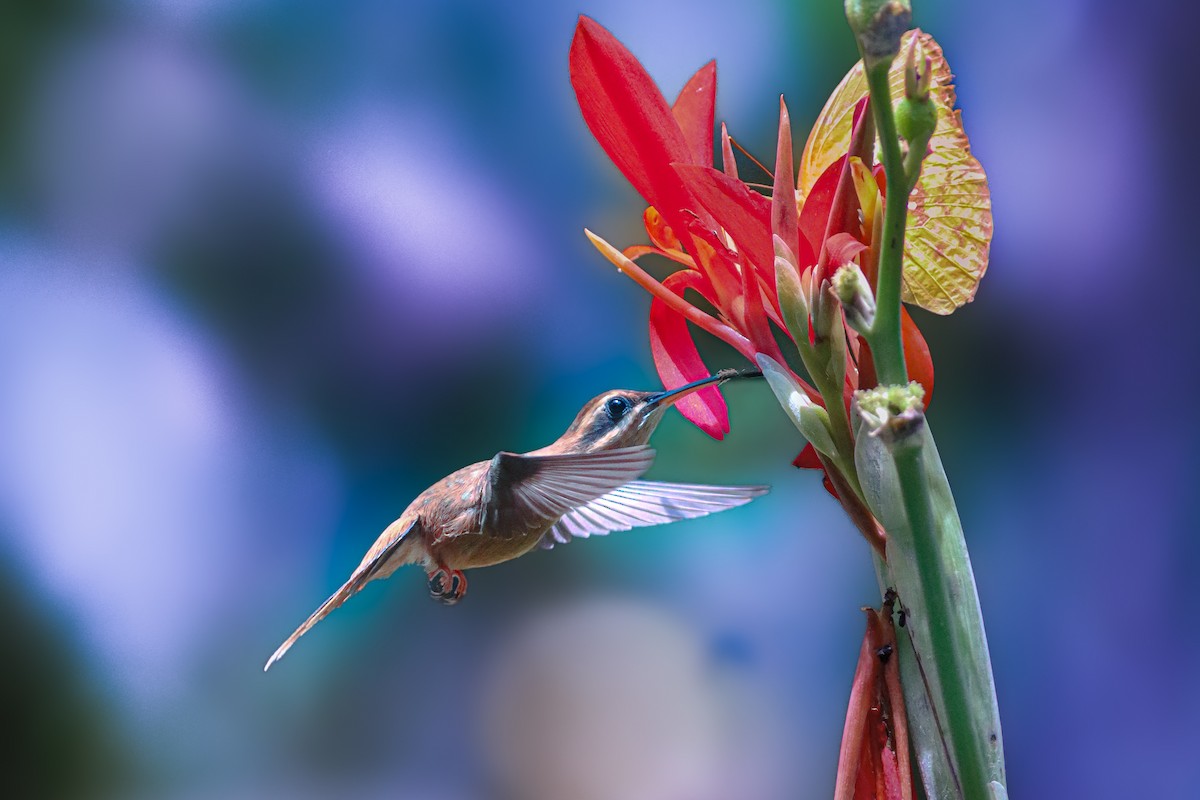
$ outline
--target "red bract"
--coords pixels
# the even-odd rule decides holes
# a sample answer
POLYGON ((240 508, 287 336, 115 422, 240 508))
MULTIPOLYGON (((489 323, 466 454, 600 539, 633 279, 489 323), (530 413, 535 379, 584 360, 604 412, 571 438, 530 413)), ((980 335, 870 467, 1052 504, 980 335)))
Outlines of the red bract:
MULTIPOLYGON (((851 152, 828 167, 803 198, 798 194, 793 166, 790 122, 782 98, 776 167, 772 196, 767 198, 738 179, 730 140, 722 125, 723 170, 712 168, 716 75, 715 62, 707 63, 690 79, 671 106, 635 57, 609 32, 588 17, 581 17, 570 49, 570 75, 585 122, 611 160, 650 206, 643 217, 650 243, 620 250, 588 231, 594 244, 619 268, 651 293, 650 340, 654 361, 665 387, 673 388, 711 373, 696 349, 689 322, 722 339, 752 361, 761 352, 784 364, 772 326, 793 337, 783 324, 776 284, 774 236, 786 243, 799 271, 816 270, 809 284, 819 287, 837 267, 853 259, 870 260, 872 229, 861 212, 858 194, 869 191, 881 197, 878 181, 866 184, 859 173, 871 150, 858 123, 867 117, 860 103, 851 152), (641 269, 635 261, 650 253, 663 256, 682 268, 660 282, 641 269), (715 316, 695 306, 684 293, 695 292, 716 310, 715 316)), ((716 386, 686 397, 677 405, 686 417, 717 439, 729 430, 727 408, 716 386)), ((845 398, 860 385, 858 337, 850 330, 845 398)), ((932 369, 916 369, 913 376, 925 383, 932 369)), ((796 378, 814 400, 824 402, 811 386, 796 378)), ((913 353, 929 356, 922 339, 913 353)), ((874 386, 873 369, 862 375, 871 379, 862 388, 874 386)), ((920 334, 907 318, 906 333, 920 334)))
POLYGON ((895 630, 892 624, 891 605, 887 604, 882 610, 866 609, 867 625, 853 682, 841 747, 834 798, 838 800, 912 800, 914 782, 909 756, 909 739, 906 708, 900 684, 895 630))

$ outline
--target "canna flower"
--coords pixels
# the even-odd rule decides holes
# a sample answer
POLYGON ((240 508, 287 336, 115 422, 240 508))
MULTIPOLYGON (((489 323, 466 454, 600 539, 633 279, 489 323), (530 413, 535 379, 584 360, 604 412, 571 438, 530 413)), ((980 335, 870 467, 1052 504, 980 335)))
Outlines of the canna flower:
MULTIPOLYGON (((848 140, 842 154, 822 164, 817 156, 828 154, 830 145, 819 137, 830 130, 813 130, 798 177, 793 171, 791 132, 787 109, 781 100, 778 151, 771 198, 740 182, 727 127, 721 126, 722 169, 713 168, 716 68, 714 61, 699 68, 671 105, 635 57, 607 30, 587 17, 580 18, 570 52, 570 74, 584 120, 608 156, 648 204, 643 220, 649 243, 618 249, 590 231, 586 234, 608 259, 651 294, 650 340, 655 366, 668 389, 710 374, 697 351, 689 323, 721 339, 752 361, 761 353, 786 364, 775 339, 774 328, 795 339, 796 333, 785 326, 776 287, 775 235, 790 249, 789 259, 818 292, 839 266, 856 260, 872 282, 873 243, 885 188, 880 172, 870 167, 870 140, 865 137, 865 100, 852 106, 863 153, 850 155, 848 140), (636 263, 647 255, 658 255, 680 267, 660 282, 636 263), (713 315, 687 299, 692 291, 716 310, 713 315), (814 143, 822 146, 816 156, 809 156, 814 143)), ((717 387, 695 393, 678 405, 684 416, 718 439, 728 430, 728 412, 717 387)), ((845 394, 875 385, 869 357, 851 330, 845 394)), ((932 389, 932 368, 923 338, 906 313, 904 327, 913 377, 932 389)), ((824 402, 812 387, 797 376, 815 402, 824 402)))
MULTIPOLYGON (((785 246, 783 253, 805 295, 806 310, 822 309, 827 283, 839 267, 853 263, 873 289, 886 184, 881 167, 873 163, 873 137, 861 64, 857 65, 834 91, 805 145, 797 172, 793 170, 790 120, 782 98, 775 172, 770 198, 740 181, 727 126, 720 126, 721 169, 713 167, 716 78, 715 61, 700 67, 671 105, 638 61, 610 32, 588 17, 580 17, 570 51, 570 75, 585 122, 607 155, 648 204, 642 218, 649 243, 618 249, 590 231, 585 233, 607 258, 652 295, 649 324, 652 356, 665 387, 672 388, 710 374, 697 350, 689 323, 719 338, 752 361, 761 353, 784 365, 773 331, 815 339, 810 322, 798 333, 786 326, 776 283, 776 236, 785 246), (637 263, 651 254, 664 258, 679 268, 659 282, 637 263), (715 314, 694 304, 690 292, 700 296, 715 314)), ((945 314, 971 299, 986 262, 991 223, 985 177, 970 152, 956 111, 949 70, 933 38, 914 32, 933 70, 933 96, 938 102, 938 122, 926 168, 912 199, 913 212, 906 241, 905 299, 945 314)), ((728 431, 728 412, 717 387, 710 387, 678 404, 682 414, 717 439, 728 431)), ((926 342, 908 312, 902 310, 902 333, 910 377, 924 385, 927 403, 933 388, 933 368, 926 342)), ((846 329, 845 405, 854 391, 877 385, 870 350, 852 329, 846 329)), ((893 71, 893 86, 903 87, 906 73, 902 62, 893 71)), ((798 467, 819 463, 808 447, 797 460, 798 467)), ((816 403, 826 402, 802 377, 794 376, 816 403)))

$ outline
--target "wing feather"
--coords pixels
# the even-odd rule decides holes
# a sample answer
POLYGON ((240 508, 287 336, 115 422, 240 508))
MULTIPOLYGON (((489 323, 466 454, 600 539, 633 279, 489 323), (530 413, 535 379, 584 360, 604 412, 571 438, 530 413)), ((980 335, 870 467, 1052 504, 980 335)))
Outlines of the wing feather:
POLYGON ((606 534, 615 530, 626 530, 699 517, 742 505, 769 491, 767 486, 717 486, 640 481, 631 481, 574 509, 567 511, 542 539, 539 546, 549 549, 577 538, 606 534))
POLYGON ((544 526, 571 510, 582 506, 641 476, 653 462, 655 451, 644 444, 625 448, 589 453, 531 455, 502 452, 493 459, 489 467, 484 505, 495 513, 486 526, 475 532, 493 536, 510 537, 520 535, 535 526, 544 526))

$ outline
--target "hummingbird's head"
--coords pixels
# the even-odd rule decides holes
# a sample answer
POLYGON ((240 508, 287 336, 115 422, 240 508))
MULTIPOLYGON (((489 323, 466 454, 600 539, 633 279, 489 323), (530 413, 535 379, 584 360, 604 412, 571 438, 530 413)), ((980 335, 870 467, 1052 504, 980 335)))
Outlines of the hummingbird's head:
POLYGON ((652 392, 628 390, 612 390, 599 395, 585 404, 569 428, 556 443, 556 448, 565 452, 592 452, 639 445, 647 442, 668 409, 680 399, 706 386, 718 384, 732 378, 760 376, 762 372, 755 370, 741 372, 730 369, 671 390, 652 392))

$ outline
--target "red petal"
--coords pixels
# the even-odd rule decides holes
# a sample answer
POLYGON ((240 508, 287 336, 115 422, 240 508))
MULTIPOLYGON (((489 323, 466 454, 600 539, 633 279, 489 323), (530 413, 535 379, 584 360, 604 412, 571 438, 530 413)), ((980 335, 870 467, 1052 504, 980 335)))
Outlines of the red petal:
POLYGON ((876 164, 872 169, 872 173, 879 188, 879 190, 882 196, 886 196, 886 174, 882 164, 876 164))
POLYGON ((824 469, 815 450, 810 442, 802 450, 792 463, 794 467, 805 469, 824 469))
POLYGON ((687 227, 679 212, 691 206, 691 199, 670 164, 691 162, 692 153, 661 92, 636 58, 608 31, 588 17, 580 17, 570 50, 569 63, 571 80, 585 122, 608 156, 646 201, 657 209, 677 234, 687 227))
POLYGON ((718 225, 732 237, 739 249, 761 273, 769 269, 774 283, 774 250, 771 237, 771 203, 766 197, 750 190, 740 181, 710 167, 675 164, 675 170, 698 201, 713 217, 718 225))
MULTIPOLYGON (((650 343, 655 364, 664 385, 668 390, 711 374, 699 355, 684 317, 657 298, 651 302, 650 317, 650 343)), ((715 386, 710 386, 687 395, 675 404, 680 412, 702 430, 718 440, 729 431, 728 412, 725 402, 715 386)), ((663 285, 681 295, 685 289, 695 289, 712 302, 712 289, 701 273, 690 271, 672 273, 663 281, 663 285)))
POLYGON ((901 328, 906 367, 910 378, 923 386, 925 390, 924 405, 928 408, 932 396, 934 384, 934 370, 928 345, 919 329, 902 304, 901 309, 901 328))
MULTIPOLYGON (((711 168, 676 164, 675 169, 696 200, 734 240, 741 254, 752 263, 766 297, 768 313, 777 318, 776 310, 779 306, 774 269, 774 247, 771 236, 771 201, 762 195, 751 190, 736 178, 711 168)), ((799 263, 807 263, 812 260, 806 243, 800 242, 799 263)))
POLYGON ((741 260, 717 233, 697 222, 689 229, 696 248, 696 260, 715 288, 717 299, 716 305, 722 310, 724 318, 753 344, 756 352, 766 354, 780 362, 784 360, 772 333, 758 279, 753 269, 740 269, 736 266, 741 260))
MULTIPOLYGON (((799 215, 799 228, 801 236, 811 247, 811 252, 818 256, 825 236, 830 211, 845 161, 843 156, 831 164, 814 183, 805 199, 799 215)), ((801 262, 801 268, 807 265, 801 262)))
POLYGON ((826 473, 822 482, 824 487, 832 497, 840 502, 840 497, 829 476, 826 473))
MULTIPOLYGON (((780 117, 777 147, 777 154, 771 205, 771 233, 779 236, 792 250, 797 259, 797 266, 802 269, 811 263, 802 256, 799 247, 799 234, 791 135, 790 120, 786 106, 781 95, 780 100, 780 117)), ((809 256, 816 252, 816 247, 811 247, 809 256)))
POLYGON ((825 244, 828 256, 828 262, 831 266, 831 270, 850 262, 863 251, 868 250, 867 246, 848 233, 840 232, 828 238, 825 244))
POLYGON ((692 163, 701 166, 712 164, 715 114, 716 66, 715 60, 705 65, 691 77, 678 96, 671 110, 682 132, 692 156, 692 163))

